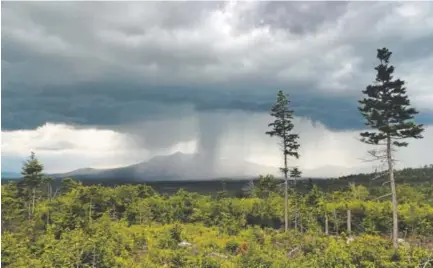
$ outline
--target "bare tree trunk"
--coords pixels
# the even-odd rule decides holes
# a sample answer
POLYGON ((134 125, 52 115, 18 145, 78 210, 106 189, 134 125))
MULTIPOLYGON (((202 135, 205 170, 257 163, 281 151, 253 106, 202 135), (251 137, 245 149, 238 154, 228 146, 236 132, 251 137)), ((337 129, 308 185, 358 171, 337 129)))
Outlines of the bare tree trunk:
POLYGON ((33 218, 35 207, 35 203, 36 193, 36 189, 34 186, 32 189, 32 206, 31 215, 33 218))
POLYGON ((325 214, 325 234, 328 235, 329 235, 328 219, 328 216, 329 215, 325 214))
POLYGON ((112 208, 112 216, 114 220, 117 220, 117 215, 115 206, 113 203, 112 208))
MULTIPOLYGON (((52 194, 52 188, 50 182, 48 185, 48 201, 51 202, 52 194)), ((47 219, 45 220, 47 220, 46 224, 49 225, 50 217, 50 208, 48 204, 47 215, 47 219)))
POLYGON ((141 226, 142 224, 142 213, 140 210, 139 215, 139 222, 141 226))
POLYGON ((351 210, 349 209, 347 209, 347 230, 348 234, 351 234, 351 210))
POLYGON ((389 135, 388 134, 387 141, 387 158, 389 174, 392 195, 392 199, 393 221, 393 229, 392 234, 393 246, 396 251, 398 248, 398 209, 397 198, 395 182, 393 168, 392 156, 391 147, 391 139, 389 135))
POLYGON ((295 230, 298 231, 298 206, 297 202, 296 187, 296 177, 294 177, 294 190, 295 196, 294 194, 295 202, 295 221, 294 219, 295 226, 295 230))
POLYGON ((284 206, 285 228, 285 232, 289 231, 288 230, 288 170, 287 166, 286 141, 286 133, 284 133, 284 149, 284 167, 285 185, 285 202, 284 206))
POLYGON ((53 195, 52 192, 52 186, 50 182, 49 187, 49 192, 48 190, 49 194, 49 200, 51 201, 53 195))
POLYGON ((299 217, 299 222, 300 232, 303 232, 304 230, 303 224, 302 217, 299 217))
POLYGON ((333 214, 335 222, 335 231, 338 236, 339 233, 339 223, 337 214, 335 208, 333 211, 333 214))
POLYGON ((287 172, 285 172, 285 195, 284 212, 285 228, 285 232, 289 231, 288 230, 288 187, 287 172))
POLYGON ((96 268, 96 254, 95 256, 96 245, 94 245, 93 252, 92 264, 92 268, 96 268))
POLYGON ((92 202, 91 200, 89 207, 89 225, 92 221, 92 205, 93 207, 92 202))
POLYGON ((31 218, 31 202, 27 202, 28 216, 29 221, 31 218))

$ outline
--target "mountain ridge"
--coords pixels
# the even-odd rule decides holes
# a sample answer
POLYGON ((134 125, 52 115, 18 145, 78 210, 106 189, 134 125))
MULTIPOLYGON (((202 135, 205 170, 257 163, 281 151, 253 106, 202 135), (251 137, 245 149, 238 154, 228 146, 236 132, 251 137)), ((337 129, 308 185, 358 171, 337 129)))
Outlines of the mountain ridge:
MULTIPOLYGON (((49 176, 58 179, 70 177, 81 180, 129 180, 146 182, 159 181, 195 181, 229 179, 247 179, 256 178, 260 175, 271 174, 277 177, 281 176, 278 168, 253 163, 242 159, 232 158, 221 158, 215 163, 209 163, 209 159, 208 155, 202 154, 188 154, 177 152, 169 155, 158 155, 148 160, 122 167, 102 169, 88 167, 76 169, 68 172, 46 174, 49 176)), ((309 170, 310 176, 303 177, 299 179, 311 178, 318 179, 335 178, 350 174, 350 168, 345 168, 343 173, 348 174, 336 174, 340 172, 327 176, 321 176, 333 168, 329 166, 325 166, 309 170)), ((21 174, 14 172, 2 172, 2 178, 7 179, 17 179, 21 178, 21 174)), ((336 168, 341 170, 341 166, 336 168)))
POLYGON ((14 179, 21 178, 22 176, 19 172, 5 171, 1 171, 1 178, 4 179, 8 179, 12 178, 14 179))
POLYGON ((215 164, 204 162, 206 155, 196 154, 186 154, 178 152, 170 155, 158 155, 146 161, 141 162, 123 167, 106 169, 84 168, 77 169, 69 172, 63 173, 50 174, 51 177, 58 178, 72 177, 78 179, 131 179, 139 181, 163 181, 217 179, 226 177, 235 179, 256 177, 258 174, 265 173, 275 174, 279 169, 275 168, 256 164, 244 160, 222 159, 215 164), (208 172, 216 168, 219 172, 208 172))

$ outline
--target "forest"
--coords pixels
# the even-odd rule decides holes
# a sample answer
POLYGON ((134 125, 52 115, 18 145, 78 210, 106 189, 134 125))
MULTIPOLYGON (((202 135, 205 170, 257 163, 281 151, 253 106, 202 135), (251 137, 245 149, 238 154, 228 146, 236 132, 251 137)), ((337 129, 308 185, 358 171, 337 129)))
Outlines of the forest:
POLYGON ((21 181, 2 184, 2 267, 342 267, 433 267, 433 186, 431 182, 433 166, 417 169, 409 169, 396 173, 414 179, 414 183, 399 183, 397 189, 399 201, 400 246, 396 255, 390 239, 392 211, 388 193, 389 186, 379 184, 369 188, 346 179, 346 186, 327 190, 314 183, 291 185, 289 192, 289 232, 283 232, 284 218, 283 212, 284 196, 280 181, 270 176, 263 176, 254 183, 245 183, 242 196, 230 196, 227 190, 221 190, 212 195, 205 195, 180 189, 174 194, 159 193, 150 186, 143 184, 110 187, 99 185, 86 186, 70 178, 63 179, 57 189, 51 188, 51 180, 44 180, 37 188, 34 209, 32 205, 32 189, 21 181))
POLYGON ((364 90, 365 98, 359 101, 359 110, 370 130, 360 133, 360 141, 376 148, 368 151, 372 161, 381 162, 385 169, 373 174, 358 174, 330 180, 300 180, 302 172, 298 167, 289 165, 291 160, 299 158, 299 134, 294 131, 293 114, 288 96, 280 91, 270 113, 274 120, 265 134, 280 140, 284 180, 268 175, 260 176, 258 180, 244 182, 235 191, 221 181, 222 188, 207 193, 190 187, 189 191, 178 187, 173 191, 144 184, 96 185, 86 185, 69 177, 59 181, 44 175, 44 167, 33 152, 22 168, 23 179, 2 184, 1 209, 1 265, 7 267, 207 267, 327 267, 332 268, 433 267, 433 166, 395 170, 395 149, 409 145, 407 139, 422 139, 423 125, 418 125, 412 120, 418 111, 411 107, 403 81, 392 77, 394 67, 388 63, 392 53, 386 47, 376 51, 379 62, 375 83, 364 90))

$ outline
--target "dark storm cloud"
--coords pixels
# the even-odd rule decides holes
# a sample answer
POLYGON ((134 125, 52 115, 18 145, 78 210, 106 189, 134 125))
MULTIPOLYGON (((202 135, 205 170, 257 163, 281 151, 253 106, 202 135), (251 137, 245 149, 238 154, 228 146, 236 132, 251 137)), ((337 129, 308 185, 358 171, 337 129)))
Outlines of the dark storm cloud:
POLYGON ((239 28, 247 29, 253 27, 259 27, 264 25, 268 25, 273 29, 281 30, 300 35, 310 34, 315 32, 326 23, 332 22, 346 11, 348 2, 315 2, 311 1, 305 2, 289 2, 277 1, 273 2, 260 2, 260 6, 252 12, 250 12, 243 17, 239 24, 239 28))
MULTIPOLYGON (((410 73, 416 66, 427 69, 433 66, 432 4, 425 2, 416 5, 393 3, 307 2, 259 2, 238 4, 214 2, 151 2, 118 3, 86 2, 15 3, 5 2, 2 6, 2 130, 31 129, 48 122, 117 128, 143 121, 180 118, 196 111, 238 110, 267 112, 274 101, 276 90, 281 89, 291 94, 296 113, 322 122, 332 128, 361 128, 362 122, 356 108, 359 92, 374 79, 375 48, 388 45, 394 51, 398 74, 410 73), (412 12, 418 12, 415 17, 405 17, 412 12)), ((418 86, 409 92, 421 98, 430 94, 423 89, 431 80, 424 76, 414 79, 418 86)), ((433 117, 424 103, 422 120, 426 123, 433 122, 433 117)))
MULTIPOLYGON (((151 86, 144 90, 140 85, 88 84, 64 86, 60 92, 57 87, 46 87, 38 90, 15 87, 15 90, 7 90, 2 93, 3 100, 2 107, 2 129, 7 130, 36 128, 47 121, 55 123, 64 123, 76 125, 86 125, 96 127, 115 127, 122 124, 130 124, 144 120, 156 121, 166 118, 179 118, 190 115, 195 111, 208 112, 218 110, 242 110, 256 112, 269 112, 270 108, 274 102, 276 90, 272 88, 263 88, 266 93, 257 95, 239 91, 230 92, 213 90, 210 97, 199 88, 163 87, 155 88, 151 86)), ((295 91, 290 94, 297 115, 309 117, 323 122, 332 128, 341 129, 359 127, 361 122, 356 109, 356 103, 349 99, 336 96, 330 97, 311 96, 300 91, 295 91), (337 117, 341 120, 333 120, 337 117)))

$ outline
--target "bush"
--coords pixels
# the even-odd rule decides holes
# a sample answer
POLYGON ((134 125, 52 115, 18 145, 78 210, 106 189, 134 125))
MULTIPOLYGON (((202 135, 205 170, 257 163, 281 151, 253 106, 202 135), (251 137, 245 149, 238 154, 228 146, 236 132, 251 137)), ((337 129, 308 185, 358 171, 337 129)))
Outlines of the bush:
POLYGON ((203 257, 201 260, 200 267, 203 268, 220 268, 221 266, 221 265, 218 261, 213 258, 209 257, 203 257))
POLYGON ((240 247, 240 243, 236 241, 231 240, 226 243, 225 250, 231 254, 236 254, 240 247))

